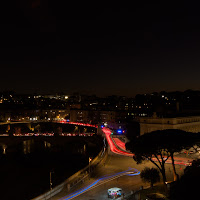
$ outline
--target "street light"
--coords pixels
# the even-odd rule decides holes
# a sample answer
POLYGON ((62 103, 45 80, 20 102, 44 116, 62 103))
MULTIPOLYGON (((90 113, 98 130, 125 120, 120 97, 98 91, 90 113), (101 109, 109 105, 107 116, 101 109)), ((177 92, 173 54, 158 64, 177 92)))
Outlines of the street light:
POLYGON ((90 158, 89 156, 89 176, 90 174, 90 163, 92 160, 91 156, 90 158))

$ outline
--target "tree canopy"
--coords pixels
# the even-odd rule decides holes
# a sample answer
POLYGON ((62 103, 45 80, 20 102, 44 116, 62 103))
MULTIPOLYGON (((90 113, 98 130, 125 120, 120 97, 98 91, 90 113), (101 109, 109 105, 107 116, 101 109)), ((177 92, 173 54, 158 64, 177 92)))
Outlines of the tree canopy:
POLYGON ((193 146, 196 142, 200 140, 199 138, 200 138, 199 134, 195 133, 186 132, 181 130, 173 129, 166 129, 168 130, 164 130, 154 131, 150 133, 145 134, 127 143, 125 147, 133 153, 134 153, 133 159, 139 164, 146 160, 150 160, 160 171, 163 177, 163 182, 166 182, 165 168, 165 164, 169 157, 171 156, 174 174, 175 176, 176 174, 174 162, 174 152, 178 152, 185 148, 188 148, 193 146))

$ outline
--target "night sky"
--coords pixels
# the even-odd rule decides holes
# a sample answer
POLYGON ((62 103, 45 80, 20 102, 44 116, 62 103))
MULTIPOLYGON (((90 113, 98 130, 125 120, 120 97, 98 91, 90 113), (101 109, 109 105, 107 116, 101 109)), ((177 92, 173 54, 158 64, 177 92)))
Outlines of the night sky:
POLYGON ((98 5, 75 2, 67 5, 68 1, 38 0, 19 0, 12 3, 8 1, 1 5, 0 24, 1 28, 0 63, 1 69, 0 90, 14 90, 19 93, 51 93, 62 92, 69 94, 76 92, 101 96, 110 95, 117 95, 134 96, 138 94, 163 91, 183 91, 189 89, 200 90, 200 16, 199 5, 195 5, 188 1, 180 1, 180 4, 167 1, 155 1, 158 3, 140 3, 129 5, 103 5, 100 0, 98 5))

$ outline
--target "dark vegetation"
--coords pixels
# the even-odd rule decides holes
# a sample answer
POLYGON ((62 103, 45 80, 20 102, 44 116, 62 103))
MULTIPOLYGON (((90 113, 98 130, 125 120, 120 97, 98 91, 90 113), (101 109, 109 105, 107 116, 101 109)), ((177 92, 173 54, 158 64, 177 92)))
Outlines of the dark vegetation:
POLYGON ((142 170, 140 176, 144 182, 149 182, 151 187, 153 187, 153 186, 155 183, 160 181, 160 177, 158 169, 154 168, 150 168, 146 167, 146 168, 142 170))
POLYGON ((126 148, 135 154, 132 158, 139 164, 146 161, 147 160, 151 161, 158 169, 162 175, 163 183, 163 184, 166 188, 166 186, 165 182, 167 181, 165 170, 165 164, 168 159, 171 159, 172 163, 173 170, 174 176, 174 180, 177 180, 178 178, 175 167, 174 160, 174 153, 191 147, 194 145, 199 143, 200 139, 200 135, 196 133, 191 133, 180 130, 172 129, 168 129, 170 130, 156 131, 152 132, 141 136, 132 140, 128 143, 126 144, 126 148))
POLYGON ((171 187, 170 194, 170 198, 171 200, 175 200, 194 199, 199 199, 199 189, 200 171, 200 160, 198 159, 199 160, 194 160, 192 163, 192 165, 185 168, 183 176, 180 179, 180 180, 173 185, 171 187))

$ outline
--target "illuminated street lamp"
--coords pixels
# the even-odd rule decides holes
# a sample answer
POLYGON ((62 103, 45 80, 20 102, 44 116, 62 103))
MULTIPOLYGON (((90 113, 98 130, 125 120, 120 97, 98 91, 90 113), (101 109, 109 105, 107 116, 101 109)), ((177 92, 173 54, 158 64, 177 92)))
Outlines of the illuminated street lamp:
POLYGON ((92 160, 91 156, 90 158, 89 156, 89 176, 90 174, 90 163, 92 160))

